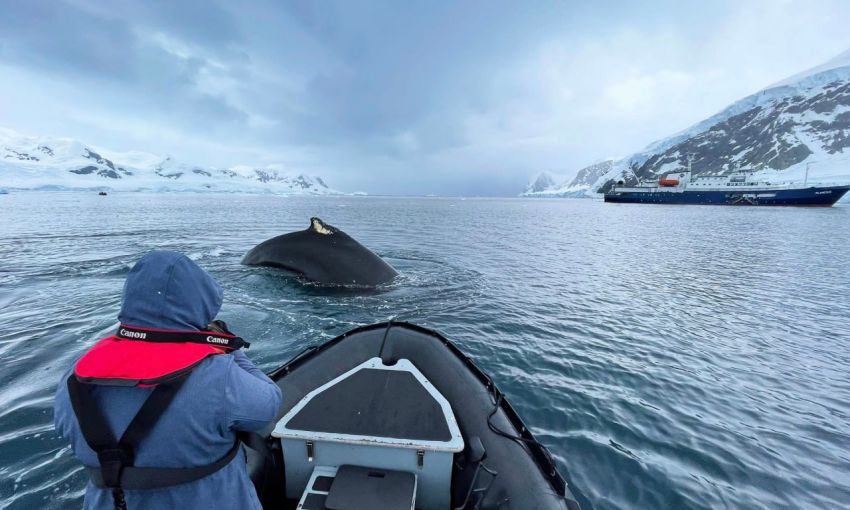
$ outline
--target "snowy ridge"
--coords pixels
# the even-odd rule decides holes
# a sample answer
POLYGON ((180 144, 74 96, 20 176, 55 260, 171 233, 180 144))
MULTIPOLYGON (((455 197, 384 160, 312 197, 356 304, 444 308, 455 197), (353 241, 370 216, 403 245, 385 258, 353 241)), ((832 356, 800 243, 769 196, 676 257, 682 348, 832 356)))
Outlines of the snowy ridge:
POLYGON ((808 85, 814 85, 818 82, 825 83, 844 77, 848 67, 850 67, 850 48, 835 57, 824 63, 792 76, 770 86, 766 89, 772 89, 787 86, 798 86, 804 83, 808 80, 808 85))
MULTIPOLYGON (((591 182, 586 178, 594 173, 585 169, 578 171, 591 194, 608 191, 618 180, 633 184, 640 180, 651 180, 686 167, 688 154, 693 156, 692 167, 696 175, 723 175, 739 171, 753 171, 762 179, 775 182, 802 181, 809 167, 808 181, 812 183, 831 183, 850 182, 850 49, 830 61, 781 81, 734 103, 722 111, 680 132, 651 144, 641 151, 624 158, 611 161, 610 167, 591 182)), ((545 196, 557 196, 561 188, 553 186, 536 194, 545 196)))
POLYGON ((569 179, 566 176, 545 171, 539 173, 530 180, 522 196, 527 196, 537 194, 553 188, 559 187, 569 179))
POLYGON ((600 177, 608 173, 616 160, 612 157, 595 163, 578 171, 576 175, 571 178, 546 172, 542 172, 533 178, 524 192, 519 196, 532 197, 559 197, 582 198, 592 196, 591 188, 600 177))
POLYGON ((269 193, 289 195, 329 195, 341 193, 328 187, 321 177, 289 172, 279 165, 262 167, 236 166, 228 168, 218 168, 187 164, 169 157, 134 151, 121 153, 98 149, 70 139, 45 138, 24 136, 10 129, 0 128, 0 189, 70 190, 169 191, 203 191, 269 193))

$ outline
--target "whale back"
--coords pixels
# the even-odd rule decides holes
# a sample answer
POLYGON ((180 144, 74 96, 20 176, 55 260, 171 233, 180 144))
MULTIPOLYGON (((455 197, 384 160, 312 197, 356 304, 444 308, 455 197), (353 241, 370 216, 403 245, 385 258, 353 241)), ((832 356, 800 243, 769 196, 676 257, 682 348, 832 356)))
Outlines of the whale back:
POLYGON ((311 225, 307 229, 278 236, 261 243, 248 252, 241 262, 247 265, 279 268, 296 274, 307 280, 324 285, 347 286, 364 286, 373 287, 390 281, 398 274, 395 269, 374 253, 344 232, 315 218, 311 218, 311 225))

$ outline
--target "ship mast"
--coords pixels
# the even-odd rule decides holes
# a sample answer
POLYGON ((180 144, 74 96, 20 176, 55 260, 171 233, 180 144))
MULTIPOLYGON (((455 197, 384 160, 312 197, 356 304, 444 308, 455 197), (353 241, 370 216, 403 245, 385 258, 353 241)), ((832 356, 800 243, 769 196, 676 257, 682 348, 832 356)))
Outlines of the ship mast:
POLYGON ((690 183, 694 181, 694 179, 692 171, 692 162, 694 158, 695 154, 693 153, 687 153, 686 156, 687 160, 687 164, 688 182, 690 183))
POLYGON ((807 163, 806 161, 805 173, 803 186, 804 188, 806 187, 809 173, 809 168, 812 163, 816 163, 818 161, 808 161, 807 163))

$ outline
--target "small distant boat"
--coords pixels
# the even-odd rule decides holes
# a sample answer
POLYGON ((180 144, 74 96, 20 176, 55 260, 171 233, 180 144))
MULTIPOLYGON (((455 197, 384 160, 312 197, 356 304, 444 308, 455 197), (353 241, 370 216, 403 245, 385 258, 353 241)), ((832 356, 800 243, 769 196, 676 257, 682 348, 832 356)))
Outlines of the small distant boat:
POLYGON ((107 192, 103 191, 102 191, 97 194, 100 196, 107 196, 107 192))
POLYGON ((759 181, 752 172, 739 172, 724 176, 701 176, 693 178, 689 163, 687 170, 671 173, 655 181, 644 181, 632 186, 625 186, 622 180, 604 196, 604 202, 622 203, 728 205, 831 207, 850 190, 850 184, 840 185, 807 185, 807 178, 801 183, 774 183, 759 181))

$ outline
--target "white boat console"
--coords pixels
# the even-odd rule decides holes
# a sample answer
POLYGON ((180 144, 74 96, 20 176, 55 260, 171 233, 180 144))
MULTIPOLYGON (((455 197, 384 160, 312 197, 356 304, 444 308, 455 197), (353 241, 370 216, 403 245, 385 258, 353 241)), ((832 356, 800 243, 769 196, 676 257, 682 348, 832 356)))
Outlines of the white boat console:
POLYGON ((464 442, 450 404, 409 360, 402 359, 393 365, 385 365, 376 356, 310 392, 278 422, 272 435, 280 439, 284 450, 287 498, 300 499, 300 510, 414 509, 441 510, 449 509, 453 456, 464 449, 464 442))

